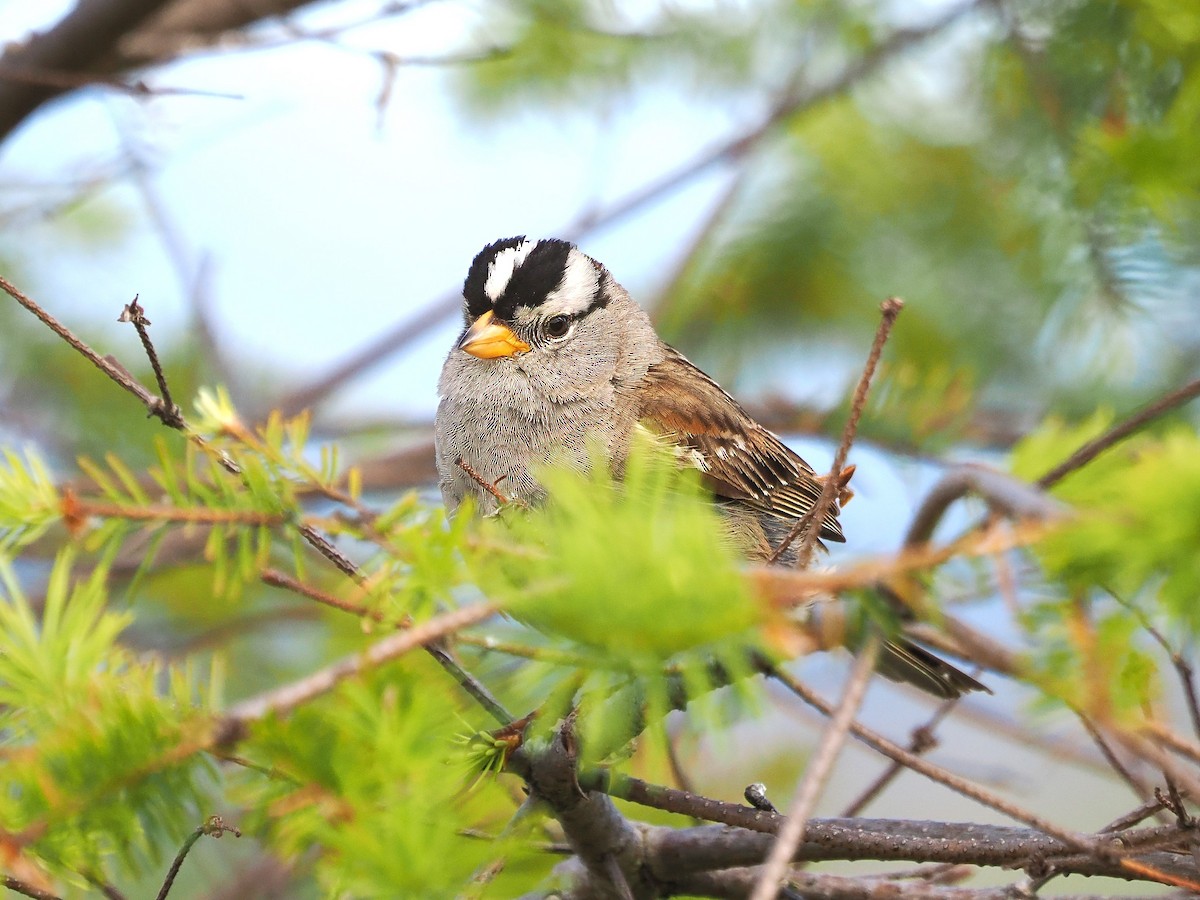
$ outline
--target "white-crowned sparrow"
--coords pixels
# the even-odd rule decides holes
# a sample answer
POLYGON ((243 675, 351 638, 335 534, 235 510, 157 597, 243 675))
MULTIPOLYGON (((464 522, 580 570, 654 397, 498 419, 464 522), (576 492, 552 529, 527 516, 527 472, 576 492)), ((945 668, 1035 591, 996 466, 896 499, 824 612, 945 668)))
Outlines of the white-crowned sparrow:
MULTIPOLYGON (((585 469, 598 441, 618 473, 636 428, 644 427, 678 446, 681 457, 697 467, 722 508, 737 546, 750 559, 767 560, 782 537, 814 505, 822 487, 812 468, 776 436, 752 419, 732 397, 657 335, 648 317, 605 267, 566 241, 514 237, 491 243, 475 257, 463 285, 465 329, 444 364, 439 383, 440 401, 435 422, 436 460, 445 505, 452 511, 469 494, 484 511, 495 509, 498 502, 488 483, 500 484, 506 498, 537 504, 545 493, 530 471, 552 459, 585 469)), ((887 642, 879 667, 882 673, 946 698, 986 687, 922 648, 901 640, 887 642)), ((835 503, 821 524, 820 539, 844 542, 835 503)))

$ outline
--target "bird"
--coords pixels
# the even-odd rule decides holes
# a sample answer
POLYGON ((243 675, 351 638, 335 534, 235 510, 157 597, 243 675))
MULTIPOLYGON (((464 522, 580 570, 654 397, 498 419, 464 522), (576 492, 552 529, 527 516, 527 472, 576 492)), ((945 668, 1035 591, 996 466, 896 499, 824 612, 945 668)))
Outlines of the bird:
MULTIPOLYGON (((617 477, 636 433, 647 430, 672 447, 683 464, 694 467, 720 510, 734 544, 747 560, 768 562, 784 537, 817 502, 822 480, 802 458, 746 412, 719 384, 659 337, 647 313, 603 265, 566 240, 514 236, 489 243, 472 260, 463 285, 463 327, 445 361, 438 382, 439 402, 435 419, 435 455, 441 493, 451 515, 468 496, 483 514, 494 513, 506 500, 535 507, 548 498, 535 473, 550 460, 581 470, 588 469, 598 446, 617 477)), ((951 698, 987 687, 941 658, 901 636, 884 640, 877 670, 893 680, 908 682, 938 697, 951 698)), ((845 542, 836 500, 819 524, 819 540, 845 542)), ((777 562, 795 565, 798 540, 777 562)))

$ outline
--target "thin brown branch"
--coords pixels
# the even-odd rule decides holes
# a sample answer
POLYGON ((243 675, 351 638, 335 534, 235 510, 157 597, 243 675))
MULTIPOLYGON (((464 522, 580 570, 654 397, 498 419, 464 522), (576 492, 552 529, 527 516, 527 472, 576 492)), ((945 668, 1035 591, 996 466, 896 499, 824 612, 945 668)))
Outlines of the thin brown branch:
POLYGON ((1129 602, 1116 591, 1110 588, 1105 588, 1108 595, 1136 618, 1141 628, 1147 632, 1169 658, 1175 670, 1183 692, 1193 730, 1197 737, 1200 737, 1200 699, 1197 695, 1193 669, 1190 663, 1170 642, 1138 604, 1129 602))
POLYGON ((1136 776, 1121 760, 1094 722, 1082 710, 1076 709, 1074 711, 1084 729, 1092 739, 1097 748, 1110 767, 1131 789, 1136 797, 1143 800, 1150 795, 1149 786, 1136 776))
POLYGON ((744 805, 713 799, 689 791, 653 784, 635 777, 600 769, 579 774, 580 785, 586 789, 603 791, 611 796, 644 806, 701 820, 768 834, 776 834, 783 821, 781 814, 744 805))
MULTIPOLYGON (((1161 723, 1150 719, 1141 726, 1142 731, 1175 752, 1189 759, 1194 763, 1200 764, 1200 743, 1186 739, 1161 723)), ((1192 796, 1200 797, 1200 791, 1195 791, 1192 796)))
POLYGON ((218 730, 227 735, 239 736, 246 726, 273 714, 285 713, 331 690, 346 679, 395 659, 419 647, 425 647, 464 627, 481 621, 495 614, 499 608, 492 604, 480 603, 442 614, 407 630, 384 637, 360 653, 353 654, 307 676, 236 704, 227 711, 218 730))
POLYGON ((82 873, 88 882, 104 896, 105 900, 127 900, 126 896, 113 885, 93 873, 86 873, 82 873))
POLYGON ((338 569, 357 583, 362 584, 363 577, 353 562, 334 546, 327 536, 310 524, 304 523, 297 526, 297 530, 307 543, 334 565, 338 569))
POLYGON ((19 894, 38 900, 64 900, 52 891, 44 890, 29 883, 8 875, 0 875, 0 885, 19 894))
MULTIPOLYGON (((776 897, 791 860, 803 840, 807 823, 827 782, 863 700, 881 648, 881 637, 872 634, 859 652, 842 698, 822 736, 788 811, 786 822, 768 856, 751 895, 751 900, 772 900, 776 897)), ((835 473, 841 469, 835 465, 835 473)))
MULTIPOLYGON (((267 568, 260 573, 260 579, 264 584, 285 589, 322 604, 362 618, 369 618, 384 624, 385 618, 380 612, 338 597, 301 582, 276 569, 267 568)), ((407 616, 396 626, 404 627, 411 621, 407 616)))
POLYGON ((1163 804, 1157 797, 1142 804, 1134 810, 1122 816, 1100 829, 1099 833, 1112 833, 1126 830, 1135 826, 1151 816, 1155 815, 1163 809, 1163 804))
MULTIPOLYGON (((881 735, 857 723, 850 725, 850 732, 864 743, 891 759, 899 762, 908 768, 960 794, 1013 819, 1057 838, 1072 848, 1088 853, 1097 853, 1105 850, 1089 836, 1063 828, 1050 821, 1003 798, 908 751, 881 735)), ((832 707, 802 683, 783 670, 768 664, 765 672, 775 678, 803 700, 828 716, 833 714, 832 707)))
POLYGON ((846 466, 847 457, 854 440, 873 377, 885 344, 897 317, 903 308, 903 301, 892 296, 881 304, 881 320, 861 375, 855 389, 848 418, 828 476, 821 483, 821 492, 815 504, 790 530, 777 547, 767 563, 775 564, 796 538, 803 534, 797 554, 796 568, 807 568, 827 514, 837 498, 841 485, 840 476, 846 466))
POLYGON ((202 836, 207 835, 220 839, 225 833, 232 833, 237 837, 241 837, 241 831, 234 826, 226 825, 220 816, 213 815, 203 825, 199 825, 185 841, 173 861, 165 877, 162 885, 155 900, 165 900, 184 861, 194 845, 202 836))
POLYGON ((129 322, 133 325, 140 339, 156 379, 164 411, 161 417, 165 425, 182 430, 184 423, 181 410, 171 397, 168 383, 157 353, 147 329, 151 324, 139 302, 139 296, 135 295, 134 299, 125 307, 118 318, 119 323, 129 322))
POLYGON ((123 367, 106 357, 102 357, 30 298, 25 295, 4 278, 0 276, 0 289, 2 289, 114 382, 139 400, 150 414, 157 417, 170 427, 179 427, 168 421, 163 402, 131 376, 123 367))
POLYGON ((252 526, 274 526, 284 524, 288 518, 282 514, 261 512, 257 510, 215 509, 202 507, 148 506, 129 506, 96 501, 77 497, 68 489, 63 493, 62 506, 63 516, 67 523, 81 523, 90 517, 120 519, 132 521, 202 524, 240 524, 252 526))
POLYGON ((458 467, 487 492, 493 496, 501 506, 507 505, 509 500, 497 487, 495 482, 488 482, 469 464, 461 457, 457 457, 455 463, 458 467))
POLYGON ((1069 474, 1083 467, 1104 452, 1133 434, 1152 421, 1200 396, 1200 378, 1170 393, 1143 408, 1102 435, 1084 444, 1069 457, 1039 478, 1036 483, 1039 487, 1048 488, 1056 484, 1069 474))
MULTIPOLYGON (((952 697, 939 704, 931 718, 925 724, 914 727, 907 750, 915 755, 923 755, 938 745, 933 731, 958 704, 961 697, 952 697)), ((844 817, 856 816, 888 787, 905 768, 899 761, 892 760, 889 765, 843 812, 844 817)))

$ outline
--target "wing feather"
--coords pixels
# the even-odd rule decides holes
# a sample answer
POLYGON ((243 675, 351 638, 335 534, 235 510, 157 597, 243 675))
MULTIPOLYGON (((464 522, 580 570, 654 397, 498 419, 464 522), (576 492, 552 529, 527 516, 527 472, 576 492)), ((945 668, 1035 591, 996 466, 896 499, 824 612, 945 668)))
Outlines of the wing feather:
MULTIPOLYGON (((758 512, 792 525, 814 506, 821 492, 821 484, 812 468, 775 435, 754 421, 730 395, 677 351, 667 347, 665 358, 648 369, 639 418, 646 427, 690 452, 716 496, 742 502, 758 512)), ((835 501, 822 524, 820 538, 841 543, 845 539, 837 519, 839 509, 835 501)))

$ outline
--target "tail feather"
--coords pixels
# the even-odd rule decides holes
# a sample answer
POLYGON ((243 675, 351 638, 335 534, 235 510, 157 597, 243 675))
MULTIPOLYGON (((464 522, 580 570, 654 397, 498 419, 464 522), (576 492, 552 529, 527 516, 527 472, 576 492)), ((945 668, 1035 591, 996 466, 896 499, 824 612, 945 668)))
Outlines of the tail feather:
POLYGON ((935 654, 918 645, 905 640, 889 640, 884 643, 876 668, 879 673, 894 681, 910 684, 932 695, 946 699, 955 699, 967 693, 977 691, 993 693, 988 687, 935 654))

